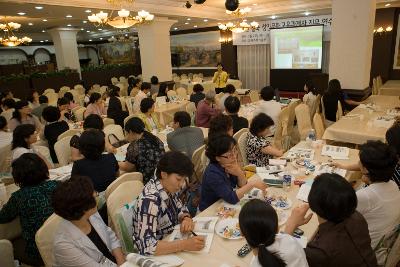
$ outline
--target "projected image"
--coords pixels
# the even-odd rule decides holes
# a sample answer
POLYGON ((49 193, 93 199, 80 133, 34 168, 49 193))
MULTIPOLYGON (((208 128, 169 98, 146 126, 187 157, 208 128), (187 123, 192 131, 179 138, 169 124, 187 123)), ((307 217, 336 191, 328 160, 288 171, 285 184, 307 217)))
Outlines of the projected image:
POLYGON ((320 69, 322 62, 322 44, 323 26, 312 26, 308 27, 289 28, 277 29, 271 29, 270 33, 271 43, 271 67, 274 69, 320 69))

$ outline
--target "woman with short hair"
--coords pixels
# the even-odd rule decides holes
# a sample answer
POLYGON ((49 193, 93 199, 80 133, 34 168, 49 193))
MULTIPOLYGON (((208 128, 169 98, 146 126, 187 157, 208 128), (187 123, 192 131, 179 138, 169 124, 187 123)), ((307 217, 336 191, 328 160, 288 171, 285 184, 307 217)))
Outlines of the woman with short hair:
POLYGON ((42 128, 42 125, 37 117, 31 115, 32 110, 29 106, 29 105, 28 101, 17 101, 15 105, 15 111, 14 111, 11 119, 9 122, 9 127, 10 131, 14 131, 14 130, 18 125, 25 124, 30 124, 35 126, 36 130, 38 130, 39 133, 42 128))
POLYGON ((101 116, 106 116, 107 114, 107 112, 104 106, 104 104, 101 96, 99 93, 93 92, 95 93, 92 93, 89 99, 89 103, 86 109, 84 115, 85 115, 85 119, 88 115, 95 114, 101 116))
POLYGON ((55 214, 59 215, 62 219, 54 236, 53 247, 54 266, 65 267, 84 267, 89 266, 114 267, 122 265, 125 261, 125 256, 123 255, 120 242, 111 228, 106 225, 97 211, 96 202, 96 193, 91 181, 88 177, 74 176, 59 185, 54 192, 52 199, 55 214))
POLYGON ((248 160, 250 164, 254 164, 258 167, 263 167, 269 165, 269 159, 275 157, 279 157, 283 155, 283 151, 273 146, 268 138, 271 133, 271 127, 275 124, 271 117, 263 113, 259 113, 259 114, 255 116, 251 122, 250 127, 250 131, 248 135, 246 147, 246 155, 248 160))
POLYGON ((190 159, 181 152, 171 151, 164 154, 158 162, 154 177, 146 184, 138 198, 133 213, 133 237, 140 254, 145 255, 158 255, 169 254, 184 251, 198 251, 204 248, 204 237, 200 236, 193 236, 187 239, 171 241, 162 240, 169 234, 172 233, 176 226, 180 223, 180 232, 184 234, 193 232, 194 227, 194 223, 186 207, 181 201, 178 194, 183 188, 193 173, 193 165, 190 159))
POLYGON ((33 266, 43 266, 43 262, 40 255, 35 242, 35 235, 37 231, 43 224, 49 216, 53 213, 53 209, 51 205, 51 194, 56 187, 58 182, 49 179, 49 173, 46 164, 38 155, 31 153, 25 153, 12 162, 12 173, 15 183, 20 189, 11 195, 10 199, 5 204, 0 211, 0 224, 8 223, 18 217, 20 221, 22 230, 22 239, 17 239, 14 243, 14 257, 25 264, 33 266))
POLYGON ((205 98, 205 94, 203 93, 204 89, 204 87, 200 84, 195 84, 193 87, 193 92, 190 96, 190 102, 194 102, 196 107, 197 107, 198 103, 205 98))
POLYGON ((161 130, 162 129, 160 124, 154 111, 155 109, 155 101, 151 98, 145 98, 141 101, 140 105, 140 109, 141 113, 138 114, 138 117, 142 120, 145 125, 147 131, 152 132, 157 132, 161 130))

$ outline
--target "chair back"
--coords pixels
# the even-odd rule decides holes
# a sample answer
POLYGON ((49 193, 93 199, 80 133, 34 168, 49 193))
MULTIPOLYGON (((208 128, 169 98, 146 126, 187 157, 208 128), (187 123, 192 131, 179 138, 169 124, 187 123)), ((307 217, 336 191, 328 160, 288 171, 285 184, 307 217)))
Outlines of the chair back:
MULTIPOLYGON (((389 253, 386 259, 385 265, 383 266, 388 267, 394 267, 399 266, 400 260, 400 236, 399 232, 397 232, 397 237, 395 241, 390 249, 389 253)), ((400 230, 396 230, 398 231, 400 230)))
POLYGON ((250 93, 249 94, 251 102, 256 102, 260 100, 259 92, 255 90, 250 90, 250 93))
POLYGON ((372 93, 371 91, 372 95, 376 95, 378 94, 378 90, 377 79, 375 78, 373 78, 372 93))
POLYGON ((49 89, 44 90, 43 95, 46 95, 46 97, 48 93, 55 93, 55 90, 51 88, 47 88, 49 89))
POLYGON ((319 93, 316 98, 316 101, 315 101, 313 106, 310 109, 310 116, 311 120, 313 119, 314 115, 316 112, 321 113, 321 96, 319 93))
POLYGON ((10 144, 0 149, 0 172, 4 173, 8 173, 11 172, 11 144, 10 144))
POLYGON ((123 130, 121 126, 119 125, 112 124, 105 127, 103 131, 105 134, 105 138, 107 139, 110 134, 114 134, 119 140, 124 140, 125 138, 123 130))
POLYGON ((246 132, 242 134, 241 134, 239 138, 238 139, 238 144, 239 152, 242 162, 243 166, 248 165, 249 163, 247 157, 246 150, 248 135, 248 131, 246 134, 246 132))
POLYGON ((108 198, 115 189, 121 184, 125 182, 132 181, 139 181, 143 182, 143 177, 142 173, 138 172, 128 172, 130 173, 125 173, 117 178, 109 185, 105 191, 105 195, 106 201, 108 198))
POLYGON ((43 145, 36 145, 34 144, 33 146, 36 151, 42 156, 52 165, 53 165, 52 159, 51 158, 50 151, 48 147, 43 145))
POLYGON ((343 115, 343 111, 342 106, 340 101, 338 101, 337 110, 336 117, 336 121, 338 121, 343 115))
POLYGON ((119 101, 120 100, 122 108, 123 111, 127 111, 125 97, 118 97, 119 101))
POLYGON ((191 125, 194 125, 195 120, 196 108, 195 103, 193 102, 189 102, 186 106, 186 112, 189 113, 189 114, 191 118, 191 125))
POLYGON ((324 121, 322 116, 321 113, 315 113, 313 119, 314 128, 316 133, 316 138, 319 140, 321 140, 325 131, 324 121))
POLYGON ((380 75, 379 76, 378 75, 376 79, 377 85, 377 86, 378 92, 379 90, 382 85, 382 79, 380 75))
POLYGON ((180 97, 182 99, 187 99, 187 92, 185 88, 181 87, 179 88, 178 89, 177 87, 176 92, 179 98, 180 97))
POLYGON ((295 114, 297 121, 298 130, 300 135, 301 140, 305 140, 308 135, 308 134, 312 128, 312 125, 310 117, 310 110, 307 104, 299 104, 295 109, 295 114))
POLYGON ((127 116, 124 120, 124 127, 127 122, 128 121, 130 121, 128 120, 134 117, 138 117, 137 116, 136 114, 134 114, 127 116))
POLYGON ((86 108, 85 107, 81 107, 79 108, 74 111, 73 111, 75 116, 78 122, 79 121, 83 121, 84 119, 84 114, 86 110, 86 108))
POLYGON ((14 260, 13 246, 11 242, 10 241, 5 239, 1 239, 0 242, 0 266, 5 267, 14 267, 16 266, 14 260))
POLYGON ((81 96, 77 90, 68 90, 68 92, 70 92, 73 96, 73 100, 77 103, 79 102, 80 96, 81 96))
POLYGON ((107 210, 110 217, 110 226, 115 232, 117 236, 121 242, 123 251, 126 254, 134 252, 134 246, 132 236, 133 225, 132 216, 132 208, 126 210, 131 216, 124 216, 121 211, 127 204, 131 203, 140 195, 142 191, 144 186, 142 182, 137 180, 122 182, 109 196, 107 202, 107 210), (126 221, 125 217, 128 217, 126 221))
POLYGON ((57 139, 58 141, 66 137, 72 136, 71 137, 82 132, 82 130, 80 129, 70 129, 68 130, 63 133, 59 135, 57 139))
POLYGON ((168 90, 167 93, 167 95, 170 99, 171 96, 175 96, 176 98, 177 94, 176 91, 172 90, 168 90))
POLYGON ((64 96, 64 94, 70 90, 70 88, 66 86, 62 86, 64 87, 61 87, 58 93, 58 94, 60 98, 64 96))
POLYGON ((103 123, 105 128, 106 126, 115 124, 115 123, 114 119, 108 118, 103 118, 103 123))
POLYGON ((78 84, 74 86, 74 90, 76 90, 79 94, 84 95, 85 93, 85 88, 80 84, 78 84))
MULTIPOLYGON (((283 149, 284 145, 283 144, 283 137, 284 128, 287 124, 289 119, 289 110, 288 108, 284 108, 279 115, 278 120, 278 121, 275 127, 274 142, 274 146, 278 148, 279 149, 283 149)), ((286 128, 285 128, 285 132, 286 132, 286 128)))
POLYGON ((99 93, 102 95, 107 91, 108 87, 109 86, 101 86, 99 90, 99 93))
POLYGON ((207 82, 209 83, 204 83, 202 84, 204 89, 204 93, 205 93, 211 90, 215 90, 215 84, 211 82, 207 82))
MULTIPOLYGON (((205 145, 202 145, 202 146, 195 150, 192 155, 192 162, 194 165, 194 176, 196 176, 191 179, 197 179, 197 181, 201 181, 205 168, 203 165, 201 160, 202 154, 205 150, 205 145)), ((191 180, 190 182, 192 182, 191 180)))
POLYGON ((40 254, 46 267, 53 267, 53 248, 54 244, 53 243, 56 231, 61 220, 61 217, 53 213, 44 223, 36 233, 35 238, 36 244, 38 248, 40 254))
POLYGON ((129 112, 130 115, 133 114, 133 109, 134 97, 126 97, 125 100, 126 107, 128 112, 129 112))
POLYGON ((100 90, 101 86, 98 84, 93 84, 91 89, 92 89, 93 92, 100 92, 100 90))
MULTIPOLYGON (((244 134, 248 134, 249 130, 249 128, 243 128, 241 129, 233 135, 233 137, 236 141, 237 143, 239 142, 239 138, 244 134)), ((238 159, 241 166, 243 165, 244 167, 243 161, 242 163, 243 155, 241 153, 240 149, 238 152, 240 154, 238 155, 239 157, 238 159)), ((244 155, 245 157, 247 156, 245 155, 244 155)))
POLYGON ((111 83, 114 85, 115 85, 119 82, 117 78, 116 77, 112 77, 111 79, 111 83))
POLYGON ((49 92, 45 95, 48 97, 48 101, 49 105, 53 106, 57 106, 58 96, 58 94, 54 92, 49 92))
POLYGON ((68 165, 72 160, 71 159, 71 152, 70 141, 72 137, 71 135, 60 139, 55 143, 54 148, 59 164, 59 167, 68 165))

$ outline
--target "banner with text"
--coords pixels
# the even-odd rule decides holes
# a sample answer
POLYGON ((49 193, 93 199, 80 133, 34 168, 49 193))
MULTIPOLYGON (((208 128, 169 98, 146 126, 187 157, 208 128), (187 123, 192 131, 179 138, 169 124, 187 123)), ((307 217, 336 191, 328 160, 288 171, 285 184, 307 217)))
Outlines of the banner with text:
POLYGON ((269 37, 269 32, 271 28, 275 28, 298 27, 303 26, 324 25, 324 33, 330 32, 332 21, 332 15, 323 15, 319 16, 315 16, 283 19, 259 22, 259 28, 255 30, 251 30, 243 33, 233 33, 233 45, 250 45, 267 44, 270 42, 269 37))

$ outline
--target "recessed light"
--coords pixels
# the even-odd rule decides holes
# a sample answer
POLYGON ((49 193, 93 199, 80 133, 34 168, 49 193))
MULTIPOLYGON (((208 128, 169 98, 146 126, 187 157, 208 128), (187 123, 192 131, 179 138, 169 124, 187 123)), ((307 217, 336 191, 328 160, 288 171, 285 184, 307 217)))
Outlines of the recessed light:
POLYGON ((199 26, 195 25, 194 24, 194 28, 197 28, 199 26))
POLYGON ((93 11, 89 10, 85 10, 86 13, 91 13, 93 11))
POLYGON ((178 30, 177 26, 176 28, 175 26, 174 30, 178 30))
POLYGON ((72 15, 66 15, 66 18, 72 18, 72 15))
POLYGON ((310 12, 307 11, 303 14, 306 16, 310 15, 310 12))
POLYGON ((39 42, 43 43, 45 41, 42 40, 39 42))
POLYGON ((251 5, 256 6, 257 6, 257 3, 254 3, 251 5))
POLYGON ((129 34, 125 34, 126 38, 128 35, 129 34))
POLYGON ((84 24, 88 22, 86 21, 85 19, 83 22, 84 24))
POLYGON ((190 19, 192 18, 187 18, 188 21, 192 20, 190 19))
POLYGON ((90 33, 90 30, 85 31, 88 33, 90 33))
POLYGON ((25 12, 18 12, 17 14, 22 16, 26 14, 25 12))
POLYGON ((45 42, 48 42, 50 40, 45 40, 45 42))
POLYGON ((70 27, 73 25, 69 24, 66 26, 70 27))
POLYGON ((278 17, 276 15, 272 15, 271 18, 272 19, 276 19, 278 17))
POLYGON ((43 33, 47 31, 43 30, 42 30, 43 33))
POLYGON ((100 31, 104 30, 100 28, 101 29, 97 29, 100 31))
POLYGON ((92 40, 93 39, 89 39, 90 43, 92 40))
POLYGON ((384 7, 388 7, 392 4, 388 3, 384 5, 386 6, 384 7))
POLYGON ((103 38, 98 38, 101 40, 103 40, 103 38))
POLYGON ((47 19, 44 19, 41 21, 46 22, 47 22, 47 19))
POLYGON ((202 21, 207 22, 208 22, 208 19, 205 19, 202 21))
POLYGON ((28 23, 29 26, 32 26, 34 24, 32 23, 28 23))
POLYGON ((35 9, 40 10, 44 9, 43 8, 42 6, 35 6, 35 9))
POLYGON ((79 29, 83 31, 84 31, 84 28, 79 29))
POLYGON ((185 25, 188 25, 190 23, 186 22, 185 21, 185 25))

